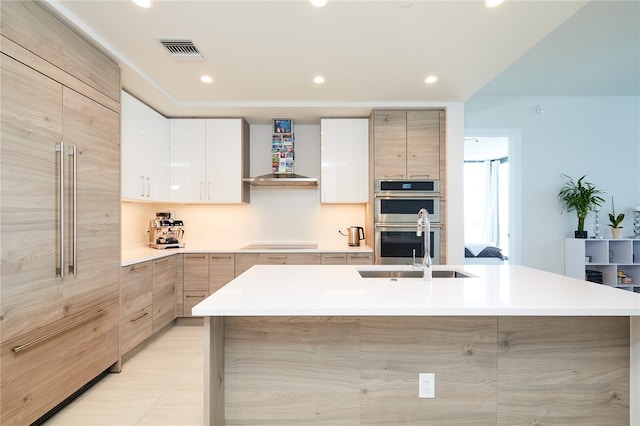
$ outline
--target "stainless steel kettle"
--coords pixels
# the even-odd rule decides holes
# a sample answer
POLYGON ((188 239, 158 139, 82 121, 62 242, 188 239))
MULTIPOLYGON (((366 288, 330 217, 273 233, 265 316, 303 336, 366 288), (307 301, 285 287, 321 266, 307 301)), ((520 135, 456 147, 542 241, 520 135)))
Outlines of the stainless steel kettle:
POLYGON ((360 240, 364 240, 365 239, 364 232, 364 228, 362 227, 353 226, 349 228, 348 229, 348 245, 351 246, 359 246, 360 244, 360 240))

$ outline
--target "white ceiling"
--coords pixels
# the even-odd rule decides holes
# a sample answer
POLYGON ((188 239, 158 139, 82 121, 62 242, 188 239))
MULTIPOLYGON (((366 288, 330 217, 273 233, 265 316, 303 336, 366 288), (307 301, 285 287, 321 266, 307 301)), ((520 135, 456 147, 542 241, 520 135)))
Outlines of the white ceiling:
MULTIPOLYGON (((294 118, 297 123, 318 122, 321 116, 367 116, 372 107, 420 107, 445 102, 463 102, 477 93, 489 95, 528 90, 521 88, 531 82, 548 91, 558 90, 556 85, 548 85, 558 71, 567 72, 573 63, 584 67, 584 61, 612 48, 603 38, 613 32, 617 41, 638 33, 636 0, 620 2, 605 1, 591 13, 585 1, 530 1, 508 0, 498 8, 488 10, 481 1, 413 1, 401 0, 357 1, 333 0, 324 8, 314 8, 305 0, 273 1, 183 1, 171 0, 155 1, 150 9, 141 9, 128 0, 49 0, 48 6, 102 47, 121 65, 123 88, 168 117, 203 116, 245 116, 251 124, 268 123, 274 117, 294 118), (205 61, 182 61, 171 58, 158 41, 160 37, 191 38, 204 56, 205 61), (566 22, 570 27, 562 37, 563 43, 545 38, 566 22), (314 85, 311 78, 321 73, 327 80, 322 86, 314 85), (215 81, 207 86, 198 80, 202 74, 210 74, 215 81), (428 74, 437 74, 439 81, 427 86, 423 81, 428 74), (581 17, 577 30, 584 32, 576 36, 572 16, 581 17), (587 19, 599 19, 599 25, 583 28, 587 19), (581 56, 574 61, 563 48, 581 56), (552 50, 551 60, 542 57, 547 50, 552 50), (609 22, 621 14, 623 21, 609 22), (584 47, 581 36, 592 45, 584 47), (535 66, 533 76, 527 67, 535 66)), ((638 54, 620 48, 616 52, 619 60, 631 61, 630 80, 638 81, 638 54)))

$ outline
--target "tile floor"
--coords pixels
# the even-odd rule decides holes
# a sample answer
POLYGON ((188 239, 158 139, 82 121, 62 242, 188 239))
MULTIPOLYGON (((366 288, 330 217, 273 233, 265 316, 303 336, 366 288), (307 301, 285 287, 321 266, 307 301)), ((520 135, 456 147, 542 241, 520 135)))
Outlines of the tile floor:
POLYGON ((122 372, 118 374, 109 374, 48 420, 44 425, 80 425, 84 426, 97 425, 123 426, 130 425, 183 426, 203 424, 203 383, 204 379, 203 330, 202 326, 176 325, 124 364, 122 372))

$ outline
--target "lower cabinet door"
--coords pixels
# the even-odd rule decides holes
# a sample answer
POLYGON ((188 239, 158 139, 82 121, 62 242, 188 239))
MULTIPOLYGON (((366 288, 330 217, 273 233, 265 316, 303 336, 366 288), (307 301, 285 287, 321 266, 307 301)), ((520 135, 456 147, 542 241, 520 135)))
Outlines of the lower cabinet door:
POLYGON ((29 425, 118 361, 118 333, 119 315, 118 298, 110 301, 89 309, 3 343, 0 350, 1 403, 0 412, 0 425, 29 425))
POLYGON ((208 297, 208 292, 185 292, 184 297, 184 317, 191 317, 193 316, 191 312, 192 308, 197 304, 204 300, 204 299, 208 297))
POLYGON ((120 336, 121 354, 124 355, 139 344, 152 335, 152 307, 150 305, 140 310, 121 320, 121 332, 120 336))

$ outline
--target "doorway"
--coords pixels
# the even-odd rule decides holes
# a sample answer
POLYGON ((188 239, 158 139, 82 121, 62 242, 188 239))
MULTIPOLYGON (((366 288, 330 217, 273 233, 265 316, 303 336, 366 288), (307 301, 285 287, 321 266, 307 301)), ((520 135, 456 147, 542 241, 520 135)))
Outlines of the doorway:
POLYGON ((498 264, 515 263, 518 259, 519 248, 514 230, 518 228, 517 220, 514 221, 515 206, 519 204, 519 200, 513 200, 516 177, 514 166, 514 136, 504 131, 492 133, 486 131, 468 132, 464 139, 464 224, 465 264, 498 264))

